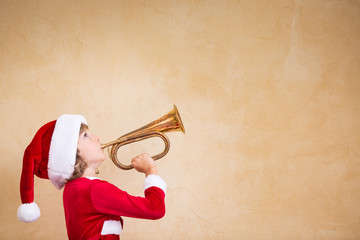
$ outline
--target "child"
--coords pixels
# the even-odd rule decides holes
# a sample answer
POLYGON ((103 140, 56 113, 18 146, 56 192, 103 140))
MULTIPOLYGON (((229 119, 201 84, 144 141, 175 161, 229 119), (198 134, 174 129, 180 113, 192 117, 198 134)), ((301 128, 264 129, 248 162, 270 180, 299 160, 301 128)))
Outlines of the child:
POLYGON ((18 218, 24 222, 33 222, 40 216, 40 211, 34 200, 33 186, 34 182, 33 174, 41 178, 49 179, 59 190, 65 185, 63 200, 68 238, 72 240, 85 239, 120 239, 123 223, 121 216, 150 219, 159 219, 165 215, 165 205, 164 201, 166 190, 166 184, 157 174, 155 163, 149 155, 143 154, 132 159, 132 165, 136 170, 145 174, 146 178, 144 183, 145 197, 136 197, 130 195, 111 184, 95 177, 97 169, 105 159, 105 155, 100 145, 99 138, 92 134, 87 127, 85 118, 80 115, 62 115, 55 121, 49 122, 39 129, 34 138, 24 153, 23 166, 20 188, 22 203, 18 210, 18 218))

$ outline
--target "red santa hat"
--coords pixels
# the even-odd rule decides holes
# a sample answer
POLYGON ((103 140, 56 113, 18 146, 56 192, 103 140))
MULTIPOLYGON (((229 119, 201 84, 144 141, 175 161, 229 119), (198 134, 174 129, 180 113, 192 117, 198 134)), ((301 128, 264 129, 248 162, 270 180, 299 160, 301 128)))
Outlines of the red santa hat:
POLYGON ((60 189, 65 185, 66 179, 70 177, 73 173, 76 160, 77 145, 81 123, 86 124, 86 119, 80 115, 61 115, 57 120, 47 123, 38 130, 33 139, 24 152, 23 163, 20 185, 20 193, 22 203, 18 209, 17 214, 18 218, 23 222, 32 222, 40 217, 40 209, 34 201, 34 174, 40 178, 48 179, 54 184, 56 188, 60 189))

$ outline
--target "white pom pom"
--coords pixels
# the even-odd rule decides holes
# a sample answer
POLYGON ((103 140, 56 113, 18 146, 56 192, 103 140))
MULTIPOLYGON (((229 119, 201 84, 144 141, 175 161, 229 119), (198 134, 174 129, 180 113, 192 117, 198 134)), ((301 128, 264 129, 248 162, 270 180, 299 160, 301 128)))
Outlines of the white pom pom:
POLYGON ((18 219, 23 222, 27 223, 32 222, 36 220, 40 217, 40 210, 38 206, 35 202, 31 202, 33 203, 29 203, 21 204, 18 209, 17 214, 18 219))

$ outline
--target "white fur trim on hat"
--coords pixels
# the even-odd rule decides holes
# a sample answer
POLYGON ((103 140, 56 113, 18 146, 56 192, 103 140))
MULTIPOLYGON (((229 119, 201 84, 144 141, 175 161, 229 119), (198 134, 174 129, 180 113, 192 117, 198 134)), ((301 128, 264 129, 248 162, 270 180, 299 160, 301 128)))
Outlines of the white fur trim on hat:
POLYGON ((20 221, 27 223, 32 222, 36 220, 40 217, 40 210, 38 206, 35 202, 31 202, 33 203, 28 203, 22 204, 20 205, 17 211, 17 216, 20 221))
POLYGON ((87 124, 86 119, 81 115, 68 115, 66 114, 61 116, 57 119, 51 141, 49 153, 48 170, 48 175, 51 182, 59 189, 60 189, 64 186, 66 181, 72 174, 74 170, 74 166, 76 161, 76 156, 77 146, 79 135, 79 131, 82 123, 87 124))
POLYGON ((153 174, 147 176, 144 182, 144 190, 145 190, 151 187, 157 187, 163 190, 163 191, 166 195, 166 190, 167 186, 165 182, 160 176, 153 174))

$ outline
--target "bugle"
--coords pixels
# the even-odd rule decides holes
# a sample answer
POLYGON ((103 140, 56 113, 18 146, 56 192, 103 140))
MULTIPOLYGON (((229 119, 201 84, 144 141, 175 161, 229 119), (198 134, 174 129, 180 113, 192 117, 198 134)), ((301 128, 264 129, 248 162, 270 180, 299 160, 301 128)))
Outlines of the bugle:
POLYGON ((120 137, 116 140, 102 145, 102 149, 108 148, 109 156, 110 158, 117 167, 124 170, 128 170, 134 168, 130 165, 123 164, 119 161, 117 156, 117 152, 120 147, 125 145, 143 140, 154 137, 160 137, 164 141, 165 145, 164 151, 151 157, 155 160, 157 160, 163 157, 168 153, 170 146, 170 141, 168 137, 164 134, 165 132, 180 131, 185 132, 184 126, 177 108, 175 104, 173 109, 168 113, 152 122, 138 129, 128 133, 120 137))

